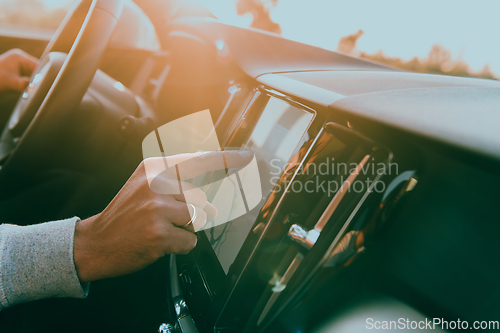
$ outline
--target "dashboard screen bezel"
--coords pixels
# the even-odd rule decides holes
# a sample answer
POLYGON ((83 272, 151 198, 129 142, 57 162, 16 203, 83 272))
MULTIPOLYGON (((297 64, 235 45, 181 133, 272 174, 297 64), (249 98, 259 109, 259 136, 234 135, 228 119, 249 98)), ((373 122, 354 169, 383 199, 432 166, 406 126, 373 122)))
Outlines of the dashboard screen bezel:
POLYGON ((258 160, 262 193, 262 200, 254 209, 247 210, 247 214, 236 219, 215 227, 215 232, 212 228, 204 230, 209 239, 214 239, 214 233, 217 233, 216 245, 212 244, 223 270, 227 273, 248 234, 254 228, 249 229, 255 222, 267 198, 275 189, 274 181, 280 178, 286 166, 297 152, 310 137, 308 131, 316 116, 315 112, 275 94, 267 93, 260 95, 254 104, 240 117, 240 121, 227 145, 233 149, 237 147, 248 147, 254 151, 258 160), (256 139, 263 141, 252 148, 248 144, 256 139), (288 146, 281 154, 277 153, 284 144, 288 146), (262 132, 255 132, 263 125, 268 128, 262 132), (231 242, 227 244, 220 240, 224 240, 232 236, 231 242))

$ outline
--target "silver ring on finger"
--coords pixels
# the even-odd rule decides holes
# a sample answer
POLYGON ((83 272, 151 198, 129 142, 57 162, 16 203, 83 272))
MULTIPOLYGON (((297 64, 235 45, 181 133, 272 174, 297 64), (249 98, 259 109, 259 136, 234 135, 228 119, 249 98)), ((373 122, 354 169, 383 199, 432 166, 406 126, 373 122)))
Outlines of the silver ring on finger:
POLYGON ((184 228, 189 226, 190 225, 196 220, 197 216, 197 211, 195 206, 191 204, 187 204, 193 208, 193 214, 191 218, 183 227, 184 228))

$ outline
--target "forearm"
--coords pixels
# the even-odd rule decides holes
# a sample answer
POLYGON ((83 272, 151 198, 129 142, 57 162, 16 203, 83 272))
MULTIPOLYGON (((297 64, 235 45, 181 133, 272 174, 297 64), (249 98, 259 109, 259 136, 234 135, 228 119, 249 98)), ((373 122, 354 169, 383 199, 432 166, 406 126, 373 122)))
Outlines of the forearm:
POLYGON ((46 298, 61 297, 86 297, 88 285, 81 286, 76 273, 73 257, 73 245, 75 225, 79 218, 73 218, 66 220, 51 222, 25 227, 5 224, 0 226, 0 309, 20 303, 46 298))

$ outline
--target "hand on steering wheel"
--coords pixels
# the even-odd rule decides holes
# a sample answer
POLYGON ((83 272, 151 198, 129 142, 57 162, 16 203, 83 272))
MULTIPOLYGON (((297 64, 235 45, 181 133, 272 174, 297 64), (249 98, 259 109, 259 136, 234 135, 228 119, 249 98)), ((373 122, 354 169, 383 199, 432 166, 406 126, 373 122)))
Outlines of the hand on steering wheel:
MULTIPOLYGON (((65 139, 70 134, 66 129, 72 112, 77 109, 91 82, 123 9, 123 0, 80 0, 72 7, 47 46, 37 66, 32 73, 30 84, 19 100, 1 136, 0 143, 0 163, 2 167, 0 176, 7 173, 6 169, 14 171, 50 155, 51 150, 57 147, 57 142, 65 139)), ((24 69, 29 70, 31 65, 26 65, 24 69)))
POLYGON ((0 56, 0 92, 10 90, 20 92, 24 90, 30 81, 29 77, 35 69, 38 63, 38 59, 19 49, 11 49, 0 56))

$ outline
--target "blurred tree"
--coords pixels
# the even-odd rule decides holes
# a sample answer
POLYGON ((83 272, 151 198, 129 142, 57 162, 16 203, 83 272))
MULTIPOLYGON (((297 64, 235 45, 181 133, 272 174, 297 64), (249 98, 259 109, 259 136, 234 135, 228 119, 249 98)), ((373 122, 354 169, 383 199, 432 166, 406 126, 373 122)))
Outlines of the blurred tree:
POLYGON ((253 20, 250 27, 252 27, 276 33, 281 34, 281 26, 277 23, 272 20, 270 16, 270 12, 277 4, 279 0, 238 0, 236 4, 237 14, 242 16, 249 13, 253 16, 253 20))
POLYGON ((342 52, 349 53, 353 53, 355 49, 357 42, 358 39, 364 34, 363 30, 359 30, 357 33, 351 34, 341 38, 339 41, 337 49, 342 52))
POLYGON ((420 59, 415 57, 408 61, 402 59, 397 57, 390 57, 384 54, 381 50, 374 54, 370 54, 356 50, 356 44, 359 38, 364 34, 361 29, 357 33, 345 36, 339 40, 337 50, 372 60, 386 64, 393 67, 414 72, 437 74, 466 77, 472 77, 490 79, 498 79, 493 74, 487 64, 480 72, 473 72, 469 67, 461 58, 453 59, 449 50, 438 44, 433 45, 426 59, 420 59))

